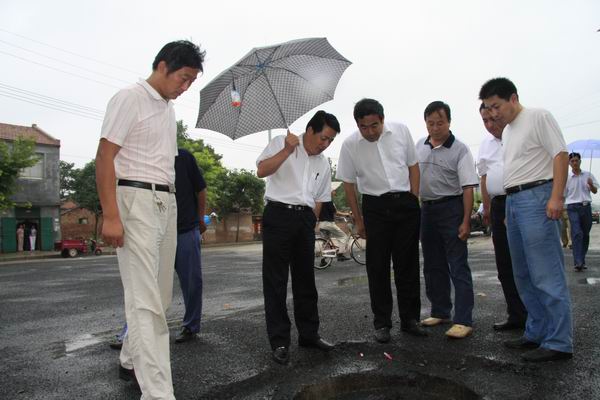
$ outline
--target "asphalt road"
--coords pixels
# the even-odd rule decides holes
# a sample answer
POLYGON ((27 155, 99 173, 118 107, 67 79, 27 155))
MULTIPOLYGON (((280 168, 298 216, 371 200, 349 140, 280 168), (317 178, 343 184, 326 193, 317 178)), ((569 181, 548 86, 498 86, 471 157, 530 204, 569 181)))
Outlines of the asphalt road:
MULTIPOLYGON (((500 286, 497 280, 490 238, 478 236, 470 239, 470 258, 476 294, 474 335, 466 340, 450 341, 445 338, 444 327, 431 328, 429 338, 416 338, 400 334, 397 322, 389 345, 376 344, 373 339, 366 272, 363 267, 353 262, 335 263, 325 271, 316 271, 322 336, 339 345, 331 354, 295 347, 296 335, 293 331, 290 365, 283 367, 271 362, 265 328, 261 284, 261 246, 257 245, 205 249, 203 255, 205 292, 203 325, 200 337, 195 342, 171 345, 174 387, 177 399, 292 399, 361 399, 420 399, 600 399, 600 387, 598 335, 600 328, 598 288, 600 284, 600 226, 595 224, 587 272, 573 273, 570 253, 566 255, 575 322, 575 357, 571 361, 532 365, 521 362, 518 351, 504 349, 500 341, 517 337, 518 333, 496 333, 491 328, 493 322, 504 319, 504 304, 500 286)), ((0 264, 0 399, 138 399, 140 393, 132 386, 117 380, 118 353, 106 344, 118 331, 123 321, 122 289, 115 256, 71 259, 52 259, 0 264)), ((184 307, 176 278, 174 300, 167 318, 175 336, 184 307)), ((423 317, 428 315, 429 305, 422 289, 423 317)))

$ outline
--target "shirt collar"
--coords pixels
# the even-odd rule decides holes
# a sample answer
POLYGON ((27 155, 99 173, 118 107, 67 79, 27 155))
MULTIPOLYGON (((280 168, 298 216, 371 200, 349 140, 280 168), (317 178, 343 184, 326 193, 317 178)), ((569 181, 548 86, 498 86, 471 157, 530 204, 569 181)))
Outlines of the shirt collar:
MULTIPOLYGON (((446 140, 442 145, 443 147, 450 148, 453 144, 455 140, 455 136, 453 135, 451 131, 450 132, 449 136, 446 140)), ((434 146, 431 144, 430 140, 430 136, 428 136, 424 144, 425 144, 429 145, 433 150, 434 146)))
MULTIPOLYGON (((381 135, 379 139, 378 140, 382 138, 385 135, 392 133, 391 129, 384 123, 384 127, 381 135)), ((366 141, 366 140, 360 132, 360 130, 358 130, 359 141, 366 141)))
POLYGON ((156 100, 168 101, 163 98, 157 91, 157 90, 152 87, 146 80, 142 79, 138 80, 138 84, 144 88, 148 93, 152 97, 156 100))

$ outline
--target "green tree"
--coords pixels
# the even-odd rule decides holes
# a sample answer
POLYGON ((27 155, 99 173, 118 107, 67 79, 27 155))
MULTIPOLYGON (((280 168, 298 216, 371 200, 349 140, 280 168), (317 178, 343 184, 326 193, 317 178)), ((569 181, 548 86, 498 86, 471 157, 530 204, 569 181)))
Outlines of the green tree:
POLYGON ((15 204, 9 197, 15 193, 17 189, 17 179, 19 174, 23 169, 35 165, 38 159, 35 153, 35 140, 19 137, 10 145, 4 141, 0 140, 0 211, 13 207, 15 204))
POLYGON ((227 170, 221 163, 222 156, 216 153, 211 146, 204 144, 202 139, 195 140, 190 138, 187 132, 187 127, 180 119, 177 123, 177 140, 178 146, 187 150, 194 156, 199 166, 203 173, 204 178, 207 184, 207 208, 220 210, 219 205, 219 196, 218 189, 220 182, 226 179, 227 170))
POLYGON ((97 239, 98 223, 99 217, 102 213, 99 197, 96 188, 95 167, 95 160, 92 160, 85 165, 81 170, 74 170, 73 190, 72 197, 74 201, 78 203, 79 206, 85 208, 94 213, 96 222, 95 221, 94 238, 97 239))
POLYGON ((70 163, 60 160, 59 164, 60 184, 59 194, 61 199, 65 199, 72 195, 74 189, 73 185, 76 177, 76 175, 79 170, 75 168, 75 163, 70 163))

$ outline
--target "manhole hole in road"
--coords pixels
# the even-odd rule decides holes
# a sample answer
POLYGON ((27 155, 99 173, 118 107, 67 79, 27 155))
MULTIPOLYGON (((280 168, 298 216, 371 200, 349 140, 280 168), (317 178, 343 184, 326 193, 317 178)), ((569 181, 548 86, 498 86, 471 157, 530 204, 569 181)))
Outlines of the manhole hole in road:
POLYGON ((418 400, 422 399, 435 400, 439 399, 450 400, 478 400, 482 398, 473 391, 461 384, 443 378, 414 373, 404 376, 377 374, 364 374, 359 373, 330 378, 317 383, 305 386, 295 395, 294 400, 326 400, 330 399, 343 400, 418 400))

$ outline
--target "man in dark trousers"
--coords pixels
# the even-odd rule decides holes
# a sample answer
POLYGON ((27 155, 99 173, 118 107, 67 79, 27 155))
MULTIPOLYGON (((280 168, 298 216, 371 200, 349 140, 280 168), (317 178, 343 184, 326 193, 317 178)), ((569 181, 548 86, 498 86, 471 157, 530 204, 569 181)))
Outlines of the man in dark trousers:
POLYGON ((206 229, 204 219, 206 200, 206 183, 197 165, 196 158, 187 150, 179 148, 175 163, 175 173, 176 199, 178 212, 177 217, 177 249, 175 261, 175 268, 180 282, 185 308, 185 313, 180 333, 175 338, 176 344, 194 339, 200 330, 202 306, 202 294, 201 241, 201 235, 206 229))
POLYGON ((308 123, 304 134, 297 136, 289 132, 272 140, 257 159, 257 175, 261 178, 267 177, 265 196, 266 204, 263 216, 263 284, 267 330, 274 361, 285 365, 289 360, 290 330, 291 326, 286 305, 288 274, 291 270, 295 322, 299 335, 299 345, 317 348, 327 352, 334 347, 319 336, 319 321, 316 289, 313 265, 314 259, 315 227, 322 203, 330 200, 331 174, 329 163, 321 153, 328 147, 340 130, 336 116, 319 110, 308 123))
POLYGON ((390 278, 390 270, 392 261, 402 331, 417 336, 427 336, 426 332, 418 324, 421 306, 420 299, 419 252, 418 245, 420 224, 419 189, 419 169, 414 144, 409 130, 404 124, 384 122, 384 107, 374 99, 362 99, 354 106, 354 116, 358 129, 343 142, 336 177, 344 182, 346 197, 354 215, 357 232, 362 238, 368 238, 366 253, 367 269, 375 338, 378 342, 385 343, 390 341, 390 331, 392 324, 393 299, 390 278), (358 205, 357 190, 363 195, 362 213, 358 205))
POLYGON ((498 331, 524 328, 527 317, 527 312, 519 296, 514 279, 506 231, 505 220, 506 193, 503 187, 503 158, 502 133, 504 126, 500 121, 494 121, 489 112, 481 103, 480 112, 485 127, 488 132, 480 146, 477 166, 481 179, 480 184, 483 202, 483 211, 484 223, 492 225, 492 238, 498 275, 507 305, 507 320, 493 324, 493 328, 498 331))

